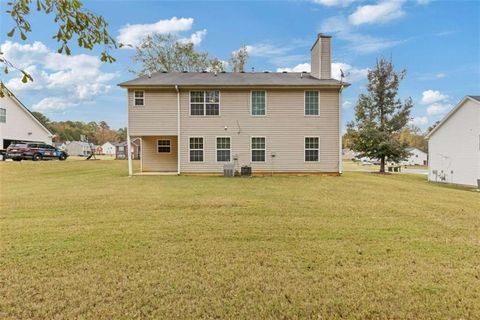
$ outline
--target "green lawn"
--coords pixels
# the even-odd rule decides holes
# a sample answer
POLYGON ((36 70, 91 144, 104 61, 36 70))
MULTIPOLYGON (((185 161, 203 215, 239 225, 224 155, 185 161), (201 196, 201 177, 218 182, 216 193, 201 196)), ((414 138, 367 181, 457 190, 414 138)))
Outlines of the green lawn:
POLYGON ((200 318, 241 319, 355 318, 364 319, 480 319, 480 192, 426 183, 424 176, 347 173, 340 177, 280 177, 246 178, 151 176, 126 178, 126 161, 90 161, 38 162, 24 161, 20 163, 0 163, 0 319, 196 319, 200 318))

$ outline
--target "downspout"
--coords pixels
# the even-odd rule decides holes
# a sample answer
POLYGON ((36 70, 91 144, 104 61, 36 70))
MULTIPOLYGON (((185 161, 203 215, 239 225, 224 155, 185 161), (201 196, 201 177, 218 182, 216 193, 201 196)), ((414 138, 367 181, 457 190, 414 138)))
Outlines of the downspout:
POLYGON ((342 84, 339 90, 339 172, 341 175, 343 171, 342 154, 342 96, 343 84, 342 84))
MULTIPOLYGON (((128 174, 130 178, 133 174, 133 169, 131 155, 131 145, 129 127, 129 116, 127 118, 127 150, 128 168, 128 174)), ((128 96, 128 91, 127 93, 127 115, 129 115, 129 109, 128 96)))
POLYGON ((175 89, 177 93, 177 174, 179 175, 181 171, 181 161, 180 143, 181 145, 180 130, 180 93, 178 85, 175 85, 175 89))

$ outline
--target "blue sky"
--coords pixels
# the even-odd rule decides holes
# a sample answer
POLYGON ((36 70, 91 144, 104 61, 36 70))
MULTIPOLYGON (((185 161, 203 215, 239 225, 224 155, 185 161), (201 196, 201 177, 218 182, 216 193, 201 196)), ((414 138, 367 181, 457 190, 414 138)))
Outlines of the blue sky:
MULTIPOLYGON (((401 85, 401 98, 411 96, 415 102, 411 121, 423 129, 442 118, 464 95, 480 95, 480 1, 385 0, 381 1, 339 0, 317 0, 313 1, 192 1, 85 1, 84 6, 104 16, 110 25, 109 30, 114 37, 133 42, 139 40, 139 36, 154 32, 175 32, 179 37, 195 42, 198 50, 205 51, 223 60, 228 60, 231 52, 246 44, 250 57, 247 70, 307 70, 310 57, 309 49, 319 31, 333 35, 333 67, 335 76, 341 67, 347 74, 352 86, 344 91, 344 124, 352 119, 354 106, 360 93, 365 91, 367 69, 373 66, 377 57, 391 57, 397 69, 407 69, 407 76, 401 85)), ((54 120, 107 121, 114 129, 126 125, 126 93, 115 85, 135 76, 127 71, 133 67, 131 60, 134 50, 120 49, 112 53, 118 60, 113 64, 101 64, 97 57, 99 50, 88 51, 72 46, 73 57, 64 57, 54 54, 59 44, 50 38, 57 31, 51 18, 33 13, 31 19, 33 31, 24 42, 19 37, 7 38, 6 33, 14 26, 5 12, 6 1, 1 0, 0 41, 2 51, 8 59, 31 73, 35 78, 34 84, 24 85, 17 82, 19 78, 16 74, 1 75, 3 82, 32 110, 41 111, 54 120)))

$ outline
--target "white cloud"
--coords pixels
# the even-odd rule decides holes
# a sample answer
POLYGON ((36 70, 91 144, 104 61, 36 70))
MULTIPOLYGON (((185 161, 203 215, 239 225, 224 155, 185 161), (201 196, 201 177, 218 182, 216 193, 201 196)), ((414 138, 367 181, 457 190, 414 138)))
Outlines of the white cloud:
POLYGON ((363 80, 367 78, 368 73, 368 69, 366 68, 357 68, 345 63, 338 63, 334 62, 333 64, 332 62, 332 76, 334 79, 341 80, 341 70, 343 71, 345 78, 346 82, 355 82, 363 80))
POLYGON ((424 116, 420 117, 416 117, 412 118, 409 122, 409 125, 421 126, 429 124, 428 123, 428 117, 424 116))
POLYGON ((404 42, 399 40, 393 40, 371 36, 367 34, 356 31, 358 27, 352 24, 348 19, 343 16, 333 16, 324 21, 321 26, 321 31, 327 33, 335 33, 337 38, 349 42, 348 48, 357 53, 363 54, 367 54, 376 52, 396 46, 404 42))
POLYGON ((288 47, 275 46, 271 44, 263 43, 258 43, 260 44, 251 45, 247 45, 246 48, 247 51, 250 56, 262 57, 266 57, 278 55, 283 55, 292 50, 288 47))
POLYGON ((289 67, 283 68, 277 68, 277 72, 285 72, 283 71, 290 72, 309 72, 311 71, 311 67, 310 63, 301 63, 303 64, 299 64, 292 68, 287 68, 289 67))
POLYGON ((347 6, 356 1, 358 0, 312 0, 314 3, 326 6, 347 6))
MULTIPOLYGON (((256 57, 267 58, 270 63, 276 66, 281 66, 286 65, 293 64, 306 59, 309 55, 305 54, 305 50, 302 50, 302 54, 298 54, 294 53, 301 48, 311 46, 311 41, 306 42, 302 40, 297 39, 293 39, 287 43, 274 44, 266 42, 259 43, 247 45, 245 46, 248 53, 250 57, 256 57)), ((236 51, 231 52, 235 53, 236 51)))
POLYGON ((180 39, 179 41, 186 43, 192 43, 196 46, 200 44, 203 40, 205 37, 207 33, 207 31, 208 30, 204 29, 200 31, 198 31, 190 35, 190 37, 180 39))
POLYGON ((349 101, 347 100, 343 102, 342 105, 343 108, 346 109, 350 108, 352 105, 353 104, 349 101))
POLYGON ((447 103, 433 103, 427 107, 427 113, 430 115, 440 115, 445 114, 453 107, 451 104, 447 103))
POLYGON ((181 18, 173 17, 170 19, 160 20, 155 23, 149 24, 128 24, 123 27, 119 29, 119 36, 117 37, 117 41, 124 44, 128 44, 134 46, 139 44, 145 37, 154 33, 166 34, 167 33, 175 33, 190 30, 192 27, 194 20, 193 18, 181 18))
POLYGON ((321 31, 327 33, 335 33, 339 32, 342 33, 347 33, 352 31, 352 28, 348 20, 343 16, 339 15, 340 16, 333 16, 328 18, 324 21, 322 23, 321 27, 321 31))
POLYGON ((385 23, 398 18, 402 17, 405 13, 402 8, 404 0, 390 0, 386 1, 382 1, 376 4, 372 5, 366 5, 358 7, 355 12, 350 15, 348 20, 351 24, 356 25, 368 24, 385 23))
POLYGON ((33 109, 37 111, 44 112, 56 112, 63 111, 71 107, 76 106, 79 104, 74 102, 66 98, 58 97, 47 97, 32 106, 33 109))
MULTIPOLYGON (((368 72, 368 68, 357 68, 346 63, 332 62, 332 76, 334 79, 341 80, 341 70, 343 71, 345 76, 344 80, 348 82, 355 82, 360 81, 366 79, 368 72)), ((282 71, 291 72, 310 72, 311 68, 310 63, 303 63, 295 66, 291 68, 287 67, 283 68, 277 68, 277 72, 284 72, 282 71)))
POLYGON ((430 3, 432 1, 430 0, 417 0, 417 3, 421 5, 425 5, 430 3))
POLYGON ((436 90, 427 90, 422 93, 421 103, 425 105, 447 100, 448 100, 450 96, 442 94, 440 91, 436 90))
POLYGON ((67 56, 50 50, 41 42, 35 42, 31 44, 22 44, 5 41, 0 47, 6 58, 15 65, 20 67, 33 77, 34 81, 26 84, 21 82, 19 72, 12 72, 6 81, 6 86, 13 91, 36 91, 49 96, 34 105, 34 109, 44 111, 56 111, 75 106, 92 100, 99 95, 106 93, 111 89, 110 81, 117 76, 113 73, 106 73, 101 71, 102 63, 98 57, 84 54, 67 56))
POLYGON ((435 76, 435 78, 440 79, 445 78, 446 76, 446 74, 444 73, 437 73, 435 76))

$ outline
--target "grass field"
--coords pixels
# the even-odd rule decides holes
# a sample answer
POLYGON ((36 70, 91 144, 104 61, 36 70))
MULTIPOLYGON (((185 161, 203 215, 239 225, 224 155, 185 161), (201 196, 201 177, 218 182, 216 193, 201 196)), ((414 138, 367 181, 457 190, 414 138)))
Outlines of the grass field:
POLYGON ((196 319, 200 318, 241 319, 355 318, 362 319, 480 319, 480 192, 431 184, 423 176, 347 173, 340 177, 280 177, 246 178, 151 176, 127 178, 125 161, 94 161, 38 162, 24 161, 20 163, 0 163, 0 319, 196 319))

